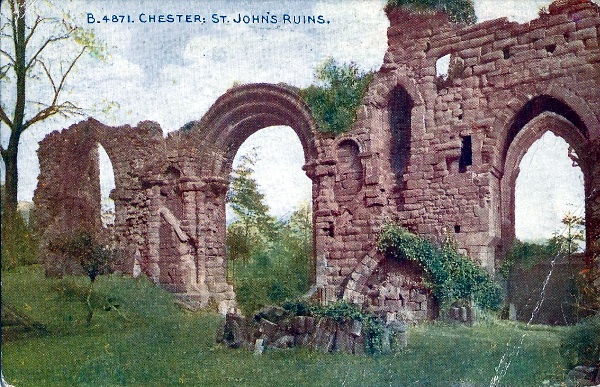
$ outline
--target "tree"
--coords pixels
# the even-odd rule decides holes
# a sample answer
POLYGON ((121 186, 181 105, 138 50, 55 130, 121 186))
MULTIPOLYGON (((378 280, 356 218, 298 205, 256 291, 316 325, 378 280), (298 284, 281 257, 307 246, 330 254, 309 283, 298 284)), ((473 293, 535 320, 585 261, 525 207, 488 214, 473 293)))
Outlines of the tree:
POLYGON ((0 145, 0 152, 6 168, 6 183, 4 201, 8 217, 16 214, 18 178, 17 163, 19 142, 23 133, 35 124, 54 116, 69 117, 82 114, 82 108, 72 101, 64 97, 67 81, 76 65, 86 51, 96 58, 104 59, 104 47, 97 40, 94 34, 74 25, 67 14, 63 14, 59 17, 50 17, 42 16, 42 11, 51 13, 52 9, 41 10, 42 4, 33 0, 6 0, 8 6, 2 7, 0 26, 1 49, 0 78, 3 91, 0 103, 0 125, 7 127, 10 132, 8 146, 0 145), (60 52, 61 60, 52 60, 51 55, 60 52))
POLYGON ((257 161, 256 148, 250 154, 242 156, 238 167, 233 171, 230 188, 227 194, 227 200, 242 226, 245 234, 248 237, 258 234, 268 237, 272 236, 275 231, 274 222, 274 218, 268 214, 269 208, 264 202, 264 195, 259 190, 258 185, 254 177, 254 167, 257 161))
POLYGON ((560 251, 566 256, 570 256, 579 251, 580 249, 580 242, 585 242, 585 218, 568 213, 563 216, 561 221, 564 227, 564 231, 560 233, 558 232, 551 238, 550 242, 558 246, 560 251))
POLYGON ((388 0, 387 2, 386 9, 392 7, 400 7, 408 10, 414 12, 443 11, 449 16, 450 20, 457 23, 473 24, 477 21, 472 0, 388 0))
POLYGON ((233 171, 229 190, 226 198, 237 219, 228 226, 226 240, 227 255, 232 264, 231 268, 234 269, 235 262, 240 261, 247 263, 254 253, 265 248, 268 241, 274 237, 276 231, 274 218, 268 214, 269 208, 264 202, 264 195, 259 191, 257 182, 254 177, 254 166, 257 161, 256 148, 250 154, 242 156, 239 165, 233 171))
POLYGON ((97 277, 110 272, 113 264, 116 260, 116 252, 108 248, 97 239, 92 232, 85 230, 80 230, 69 236, 60 236, 49 242, 48 250, 52 252, 60 255, 64 258, 78 262, 84 272, 90 280, 86 298, 86 305, 88 312, 86 319, 87 324, 90 325, 93 315, 93 308, 91 302, 91 298, 94 284, 97 277))
POLYGON ((361 71, 355 63, 341 64, 330 58, 316 69, 315 77, 318 83, 300 91, 300 94, 309 106, 320 131, 335 134, 339 134, 350 130, 356 118, 356 111, 360 105, 367 88, 374 74, 361 71))

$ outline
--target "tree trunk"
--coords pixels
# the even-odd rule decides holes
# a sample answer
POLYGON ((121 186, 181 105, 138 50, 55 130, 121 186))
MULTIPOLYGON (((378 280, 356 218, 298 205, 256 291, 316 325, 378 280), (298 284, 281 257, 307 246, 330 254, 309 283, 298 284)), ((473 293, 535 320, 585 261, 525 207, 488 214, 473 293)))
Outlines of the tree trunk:
POLYGON ((18 175, 17 166, 17 149, 9 146, 3 158, 6 170, 5 179, 5 188, 4 197, 2 198, 6 217, 8 218, 14 216, 17 210, 18 175))
POLYGON ((16 4, 17 8, 16 23, 16 35, 13 37, 15 49, 15 59, 14 68, 16 76, 16 100, 13 120, 12 120, 10 140, 7 148, 2 154, 6 170, 6 181, 4 203, 6 214, 10 219, 16 214, 17 208, 17 200, 18 180, 17 163, 18 149, 20 137, 24 129, 24 125, 26 94, 26 75, 27 71, 25 54, 27 42, 26 37, 26 28, 25 21, 26 7, 25 0, 18 0, 16 4))

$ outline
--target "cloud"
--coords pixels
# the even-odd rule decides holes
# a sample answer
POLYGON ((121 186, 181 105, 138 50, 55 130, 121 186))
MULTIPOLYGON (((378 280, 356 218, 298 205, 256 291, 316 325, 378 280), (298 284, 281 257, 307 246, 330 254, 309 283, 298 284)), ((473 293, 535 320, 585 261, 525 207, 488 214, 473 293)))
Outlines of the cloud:
MULTIPOLYGON (((165 131, 175 130, 190 121, 199 119, 234 82, 285 82, 302 88, 313 82, 314 68, 330 56, 342 62, 354 61, 363 69, 378 69, 388 46, 386 32, 388 21, 383 12, 384 0, 328 1, 315 2, 295 1, 259 1, 189 2, 152 0, 138 1, 80 1, 66 2, 75 20, 87 28, 92 28, 100 39, 106 41, 111 58, 106 62, 96 62, 86 59, 72 78, 70 98, 96 108, 92 115, 109 125, 135 124, 145 119, 157 121, 165 131), (331 22, 326 25, 154 25, 86 24, 85 14, 90 11, 96 14, 179 13, 262 13, 267 12, 280 14, 323 15, 331 22), (100 111, 110 101, 118 105, 107 112, 100 111)), ((293 144, 297 139, 292 132, 269 130, 257 132, 246 144, 259 143, 271 154, 280 154, 274 159, 264 156, 264 168, 258 168, 257 175, 264 184, 264 190, 275 213, 279 214, 296 205, 310 189, 310 182, 300 168, 304 162, 302 149, 293 144), (277 171, 285 171, 285 176, 300 176, 287 179, 273 177, 277 171)), ((67 127, 79 119, 47 121, 25 133, 22 139, 19 160, 20 179, 19 200, 30 200, 37 182, 39 168, 36 153, 37 143, 50 131, 67 127)), ((476 0, 475 8, 481 22, 506 15, 521 22, 536 17, 539 8, 551 2, 539 0, 517 1, 476 0)), ((564 196, 563 202, 575 201, 567 197, 573 180, 560 180, 568 183, 556 188, 558 196, 564 196)), ((540 220, 531 209, 540 208, 535 202, 524 206, 525 218, 540 220)), ((530 191, 546 192, 551 188, 540 188, 544 179, 532 182, 530 191)), ((555 163, 550 159, 542 163, 537 169, 546 170, 555 163)), ((548 213, 563 213, 563 208, 552 205, 548 213)), ((3 127, 2 137, 6 140, 6 132, 3 127)))

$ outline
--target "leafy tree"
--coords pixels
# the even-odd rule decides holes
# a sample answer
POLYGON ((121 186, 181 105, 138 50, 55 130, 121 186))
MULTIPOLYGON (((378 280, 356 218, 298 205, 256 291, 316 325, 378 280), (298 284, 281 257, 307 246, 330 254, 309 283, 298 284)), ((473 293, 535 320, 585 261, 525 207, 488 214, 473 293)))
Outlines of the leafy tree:
POLYGON ((48 248, 51 252, 61 255, 66 259, 70 259, 78 262, 84 272, 90 280, 90 284, 88 290, 86 300, 86 304, 88 311, 86 322, 90 325, 93 315, 93 309, 91 303, 91 296, 96 278, 100 275, 109 273, 116 256, 114 251, 108 248, 103 244, 89 231, 84 230, 75 233, 71 236, 67 237, 58 237, 50 242, 48 248))
POLYGON ((317 68, 315 77, 318 83, 300 91, 300 95, 304 98, 311 110, 320 131, 328 133, 339 134, 350 130, 356 118, 356 113, 368 86, 374 74, 361 71, 355 63, 341 64, 330 58, 317 68))
POLYGON ((233 171, 227 200, 237 218, 227 226, 226 245, 229 278, 236 288, 237 301, 244 312, 249 313, 267 304, 279 303, 285 300, 300 296, 309 289, 311 277, 312 239, 312 211, 309 203, 303 203, 292 213, 288 219, 278 220, 269 215, 269 209, 254 177, 254 167, 257 161, 256 148, 250 154, 242 156, 240 163, 233 171))
POLYGON ((240 261, 244 263, 248 262, 254 253, 265 248, 267 243, 275 234, 275 221, 268 213, 269 208, 264 202, 264 195, 259 191, 257 182, 254 177, 254 167, 257 161, 256 148, 248 155, 242 156, 240 163, 233 171, 229 190, 226 197, 237 219, 228 226, 226 240, 226 244, 228 259, 231 263, 231 269, 235 272, 235 264, 240 261))
POLYGON ((585 222, 584 218, 567 212, 562 219, 562 223, 564 226, 564 232, 556 232, 549 242, 557 245, 559 250, 565 255, 569 256, 581 250, 580 243, 585 241, 585 222))
MULTIPOLYGON (((2 253, 1 266, 3 270, 7 269, 9 270, 25 264, 33 264, 37 262, 37 239, 30 226, 20 211, 12 216, 6 216, 5 205, 4 201, 0 201, 1 235, 1 239, 2 253)), ((2 184, 0 197, 3 193, 4 187, 2 184)))
POLYGON ((233 171, 230 188, 227 194, 227 201, 243 226, 247 236, 254 232, 262 233, 266 235, 271 235, 274 229, 274 218, 268 214, 269 208, 264 202, 264 195, 259 190, 258 185, 254 177, 254 167, 258 159, 255 149, 248 155, 243 155, 237 168, 233 171))
POLYGON ((82 108, 74 102, 65 97, 67 80, 78 62, 86 51, 95 58, 104 58, 104 48, 96 39, 93 33, 74 25, 67 14, 62 13, 61 17, 45 17, 43 13, 57 13, 50 8, 42 9, 44 4, 50 7, 47 2, 42 3, 34 0, 6 0, 0 16, 0 35, 1 47, 0 80, 3 92, 0 101, 0 120, 2 127, 7 127, 10 132, 8 147, 0 146, 0 152, 6 168, 6 187, 4 199, 8 216, 16 215, 18 178, 17 163, 19 143, 22 134, 35 124, 54 116, 68 117, 82 114, 82 108), (61 52, 60 59, 56 59, 56 52, 61 52))
POLYGON ((395 7, 400 7, 415 12, 442 11, 448 14, 451 21, 459 23, 473 24, 477 20, 474 9, 472 0, 388 0, 386 8, 395 7))
MULTIPOLYGON (((267 245, 253 246, 250 260, 237 265, 232 279, 236 288, 237 300, 242 310, 246 313, 250 313, 267 304, 276 304, 289 299, 297 298, 308 291, 311 281, 312 243, 312 212, 308 204, 302 204, 287 220, 279 220, 276 224, 277 231, 267 245)), ((232 227, 228 227, 228 234, 232 227)))

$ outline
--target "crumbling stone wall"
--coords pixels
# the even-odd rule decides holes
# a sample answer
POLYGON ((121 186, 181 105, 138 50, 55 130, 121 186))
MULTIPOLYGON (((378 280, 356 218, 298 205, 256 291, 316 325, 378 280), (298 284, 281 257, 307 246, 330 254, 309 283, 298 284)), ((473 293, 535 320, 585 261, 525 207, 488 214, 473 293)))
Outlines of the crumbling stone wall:
POLYGON ((135 127, 109 128, 91 119, 43 139, 39 152, 41 172, 35 198, 42 232, 47 235, 75 228, 80 222, 99 227, 99 198, 97 158, 92 149, 102 143, 114 165, 116 188, 112 195, 116 205, 115 237, 128 258, 121 267, 127 273, 138 269, 169 290, 206 305, 211 299, 227 308, 236 300, 233 288, 226 282, 225 232, 225 198, 234 155, 243 141, 256 131, 272 125, 289 125, 297 134, 305 152, 305 172, 312 179, 315 281, 320 299, 325 302, 342 298, 364 305, 384 314, 414 321, 431 317, 433 302, 419 285, 419 269, 387 262, 374 246, 383 223, 394 219, 415 232, 436 239, 451 233, 461 250, 493 274, 500 258, 514 237, 514 189, 519 162, 531 144, 549 130, 564 138, 573 148, 585 177, 588 256, 597 255, 600 248, 600 153, 600 51, 598 43, 600 8, 588 0, 558 0, 549 7, 549 12, 526 24, 513 23, 504 18, 469 26, 451 24, 445 14, 414 15, 399 9, 389 9, 388 51, 366 94, 353 129, 336 138, 319 133, 307 106, 292 88, 266 84, 243 85, 231 89, 218 99, 205 116, 164 137, 158 124, 144 122, 135 127), (447 79, 436 76, 436 61, 449 53, 451 57, 447 79))
MULTIPOLYGON (((577 161, 585 177, 588 255, 598 255, 597 232, 600 221, 596 212, 598 159, 596 149, 600 135, 600 53, 598 47, 599 7, 588 0, 555 1, 546 13, 526 24, 513 23, 504 18, 464 27, 449 23, 445 14, 413 15, 398 9, 389 10, 388 48, 383 65, 371 84, 354 130, 344 136, 364 145, 364 168, 373 168, 369 175, 374 189, 356 200, 364 200, 376 230, 387 218, 396 219, 415 232, 437 238, 450 232, 461 249, 490 272, 495 272, 498 262, 514 238, 514 190, 519 162, 531 144, 549 130, 565 139, 579 157, 577 161), (448 53, 451 57, 447 80, 436 75, 436 61, 448 53), (396 149, 410 150, 407 163, 394 157, 396 149), (399 114, 394 106, 410 107, 410 113, 399 114), (366 201, 378 198, 374 209, 366 201)), ((367 280, 383 259, 373 250, 357 263, 348 281, 334 284, 344 288, 344 297, 357 302, 364 301, 367 280)), ((331 265, 346 270, 346 262, 330 261, 331 265)))

